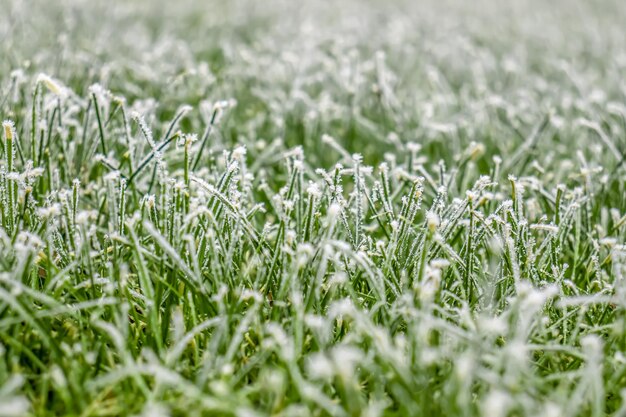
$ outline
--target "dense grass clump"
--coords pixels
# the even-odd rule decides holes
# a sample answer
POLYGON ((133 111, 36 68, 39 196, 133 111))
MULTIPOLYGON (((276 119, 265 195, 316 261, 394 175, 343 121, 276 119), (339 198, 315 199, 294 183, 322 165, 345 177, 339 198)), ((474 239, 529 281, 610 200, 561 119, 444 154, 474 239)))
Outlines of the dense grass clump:
POLYGON ((0 415, 429 416, 626 416, 626 38, 623 26, 626 10, 622 1, 431 2, 327 1, 154 1, 10 0, 0 7, 0 117, 3 121, 0 151, 0 415))

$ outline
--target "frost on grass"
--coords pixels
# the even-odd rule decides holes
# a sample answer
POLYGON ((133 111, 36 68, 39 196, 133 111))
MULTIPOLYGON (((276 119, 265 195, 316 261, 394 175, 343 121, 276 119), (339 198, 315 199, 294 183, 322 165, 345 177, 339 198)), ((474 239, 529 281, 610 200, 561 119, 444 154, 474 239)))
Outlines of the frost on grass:
POLYGON ((0 137, 0 415, 433 416, 626 416, 626 115, 624 81, 626 69, 625 5, 615 0, 591 4, 581 1, 471 2, 365 2, 271 1, 145 2, 9 0, 0 13, 0 137))

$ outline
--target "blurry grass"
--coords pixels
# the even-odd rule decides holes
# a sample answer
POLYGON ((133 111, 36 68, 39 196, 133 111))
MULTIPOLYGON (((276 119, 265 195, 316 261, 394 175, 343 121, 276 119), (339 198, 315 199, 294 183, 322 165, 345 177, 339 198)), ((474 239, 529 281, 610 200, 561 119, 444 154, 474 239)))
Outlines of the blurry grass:
POLYGON ((63 1, 49 5, 38 1, 10 2, 1 17, 0 116, 5 120, 0 155, 0 415, 363 415, 556 416, 626 414, 622 389, 626 386, 625 195, 626 109, 625 105, 626 43, 621 26, 626 9, 617 2, 481 3, 481 7, 446 1, 426 4, 363 2, 270 2, 264 7, 243 0, 226 5, 63 1))

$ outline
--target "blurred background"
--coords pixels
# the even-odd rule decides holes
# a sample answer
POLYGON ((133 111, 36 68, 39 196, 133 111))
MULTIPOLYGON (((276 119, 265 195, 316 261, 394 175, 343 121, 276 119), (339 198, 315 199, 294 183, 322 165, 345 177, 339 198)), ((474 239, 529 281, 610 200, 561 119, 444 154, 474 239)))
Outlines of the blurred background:
MULTIPOLYGON (((556 116, 550 120, 561 132, 550 144, 550 153, 571 154, 566 142, 585 140, 575 127, 566 124, 579 118, 597 119, 610 103, 618 114, 623 114, 626 90, 626 38, 625 34, 626 8, 621 0, 593 1, 462 1, 458 0, 418 1, 297 1, 275 0, 194 1, 24 0, 2 0, 0 19, 0 76, 5 103, 20 94, 29 94, 33 78, 41 71, 59 80, 82 97, 93 82, 123 97, 149 120, 166 120, 182 103, 196 106, 204 100, 236 99, 239 104, 231 114, 238 128, 223 133, 225 142, 265 143, 281 136, 288 146, 303 145, 315 162, 332 162, 317 145, 323 132, 338 138, 349 151, 359 151, 372 163, 388 150, 398 150, 399 142, 420 141, 433 156, 445 159, 462 151, 470 141, 479 139, 495 154, 509 155, 550 111, 556 116)), ((203 127, 187 120, 186 128, 201 132, 203 127)))

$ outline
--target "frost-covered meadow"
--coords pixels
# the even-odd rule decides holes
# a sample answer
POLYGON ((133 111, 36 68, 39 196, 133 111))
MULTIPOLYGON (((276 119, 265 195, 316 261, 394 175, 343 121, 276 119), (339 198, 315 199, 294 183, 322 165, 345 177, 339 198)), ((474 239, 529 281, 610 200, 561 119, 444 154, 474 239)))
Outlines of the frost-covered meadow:
POLYGON ((476 0, 300 0, 179 0, 0 0, 0 258, 0 416, 336 416, 340 417, 411 416, 626 416, 626 4, 621 0, 476 0))

